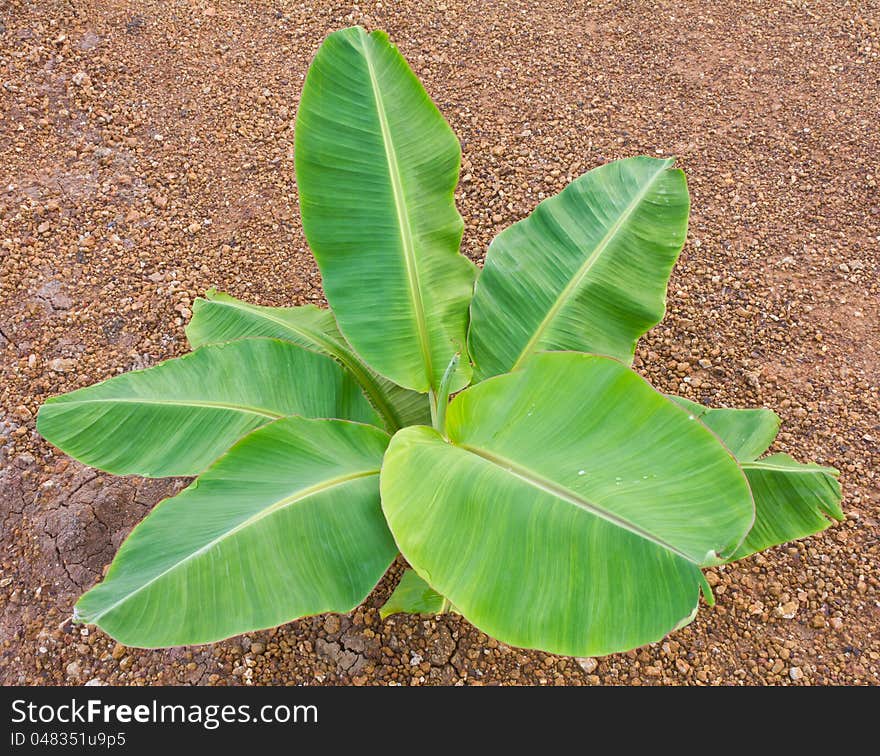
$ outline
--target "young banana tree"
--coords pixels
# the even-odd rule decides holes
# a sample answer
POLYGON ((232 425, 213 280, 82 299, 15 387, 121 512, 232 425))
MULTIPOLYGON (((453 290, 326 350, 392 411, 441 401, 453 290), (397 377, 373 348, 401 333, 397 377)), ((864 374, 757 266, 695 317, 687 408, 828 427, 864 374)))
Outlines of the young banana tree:
POLYGON ((836 471, 767 452, 780 424, 768 409, 712 409, 658 392, 629 368, 638 338, 663 318, 667 279, 685 241, 689 208, 685 175, 667 159, 635 157, 603 165, 583 175, 492 241, 481 274, 459 251, 463 225, 453 200, 460 162, 459 141, 386 35, 355 27, 330 34, 318 51, 305 82, 295 128, 296 171, 304 230, 319 265, 331 311, 310 307, 260 307, 212 290, 196 302, 187 333, 193 353, 51 399, 39 410, 38 429, 49 441, 86 464, 121 475, 198 476, 184 492, 159 504, 124 542, 102 582, 78 600, 75 616, 128 645, 150 647, 204 643, 323 612, 348 612, 364 600, 400 551, 411 565, 381 613, 455 611, 505 643, 573 655, 607 654, 652 642, 693 619, 701 596, 713 603, 702 570, 823 529, 842 516, 836 471))

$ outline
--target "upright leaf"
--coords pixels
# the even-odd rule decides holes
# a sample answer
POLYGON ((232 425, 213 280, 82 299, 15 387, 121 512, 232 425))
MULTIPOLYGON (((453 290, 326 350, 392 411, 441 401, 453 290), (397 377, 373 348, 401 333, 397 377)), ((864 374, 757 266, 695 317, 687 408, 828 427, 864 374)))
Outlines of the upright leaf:
MULTIPOLYGON (((295 143, 296 172, 304 230, 320 268, 325 292, 345 337, 370 366, 399 385, 421 392, 436 390, 451 356, 465 349, 468 308, 476 268, 458 252, 463 225, 452 198, 461 161, 458 140, 386 34, 355 27, 331 34, 323 43, 308 72, 297 116, 295 143)), ((462 359, 452 391, 462 388, 469 381, 469 361, 462 359)))
POLYGON ((751 526, 754 510, 746 479, 731 455, 706 428, 616 360, 577 353, 536 354, 522 370, 481 383, 461 393, 449 404, 446 439, 429 427, 406 428, 395 435, 386 454, 381 477, 383 510, 403 555, 422 578, 482 630, 507 643, 578 656, 605 654, 653 642, 693 617, 703 579, 699 566, 712 556, 733 554, 751 526))
POLYGON ((274 422, 244 438, 182 493, 159 504, 122 545, 103 582, 84 595, 75 606, 77 620, 97 625, 126 646, 153 647, 206 643, 248 631, 271 627, 310 614, 350 611, 365 598, 394 559, 397 551, 379 508, 378 474, 388 437, 378 429, 349 422, 292 417, 274 422))
POLYGON ((209 290, 205 299, 197 298, 193 305, 193 316, 185 331, 193 348, 208 344, 259 336, 279 338, 331 356, 350 371, 382 418, 388 431, 392 433, 398 429, 409 425, 430 423, 430 413, 427 398, 423 395, 401 388, 373 371, 355 355, 338 330, 332 312, 309 305, 297 307, 268 307, 252 305, 215 290, 209 290))
POLYGON ((518 368, 536 350, 570 350, 609 355, 631 363, 637 339, 663 318, 667 280, 686 238, 689 204, 685 175, 679 170, 671 170, 672 161, 637 156, 598 167, 573 181, 559 194, 540 203, 531 215, 500 233, 491 244, 471 304, 470 348, 476 381, 518 368))
POLYGON ((197 475, 242 436, 271 421, 287 415, 340 418, 378 424, 379 419, 352 377, 330 358, 283 341, 260 338, 207 346, 179 358, 169 360, 149 369, 132 372, 48 400, 39 410, 36 429, 49 441, 81 462, 120 475, 133 474, 151 477, 197 475))
POLYGON ((670 397, 716 434, 739 460, 749 482, 755 504, 756 514, 754 525, 736 552, 724 561, 732 562, 774 546, 818 533, 830 526, 832 519, 842 520, 844 516, 840 507, 841 491, 835 468, 799 463, 786 454, 776 454, 758 459, 769 447, 778 432, 780 420, 775 413, 766 409, 743 409, 709 408, 682 397, 670 397))

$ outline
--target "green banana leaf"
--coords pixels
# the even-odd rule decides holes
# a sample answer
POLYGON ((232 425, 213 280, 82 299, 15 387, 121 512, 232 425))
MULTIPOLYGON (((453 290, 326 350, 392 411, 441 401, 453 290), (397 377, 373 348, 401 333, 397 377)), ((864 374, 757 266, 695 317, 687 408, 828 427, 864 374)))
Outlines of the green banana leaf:
MULTIPOLYGON (((324 41, 308 72, 298 112, 295 135, 295 161, 303 228, 322 273, 324 289, 344 337, 371 367, 398 385, 424 393, 436 390, 454 353, 465 351, 468 308, 476 267, 458 252, 463 226, 453 200, 460 162, 460 149, 457 139, 401 55, 384 34, 355 27, 333 33, 324 41)), ((468 359, 462 359, 450 390, 455 391, 467 384, 470 374, 468 359)))
POLYGON ((537 350, 570 350, 609 355, 631 364, 637 339, 663 318, 668 277, 686 239, 689 199, 684 172, 670 168, 674 160, 636 157, 605 164, 572 181, 561 193, 540 203, 531 215, 500 233, 491 244, 472 299, 469 343, 476 381, 515 369, 537 350))
POLYGON ((386 428, 391 433, 407 425, 430 424, 430 412, 427 397, 416 392, 403 389, 370 369, 353 352, 339 332, 332 312, 310 305, 295 307, 268 307, 249 304, 212 288, 206 294, 206 298, 197 298, 193 304, 193 316, 186 329, 187 338, 194 349, 206 344, 259 336, 283 339, 332 357, 350 371, 382 418, 386 428))
POLYGON ((150 648, 210 642, 248 631, 272 627, 309 614, 351 611, 368 595, 398 553, 380 510, 378 476, 388 436, 374 427, 349 422, 292 417, 276 421, 243 438, 182 493, 159 504, 122 545, 103 582, 81 597, 76 606, 76 620, 97 625, 124 645, 150 648))
POLYGON ((401 552, 416 572, 476 626, 505 643, 576 656, 607 654, 652 642, 693 619, 704 580, 699 566, 709 559, 734 553, 752 525, 754 509, 746 479, 733 457, 709 430, 615 359, 575 353, 537 353, 522 370, 481 383, 459 394, 449 405, 445 438, 431 428, 415 427, 398 431, 387 450, 381 476, 382 507, 401 552))
POLYGON ((754 461, 769 448, 779 431, 780 419, 772 410, 761 408, 736 409, 728 408, 709 408, 686 398, 670 395, 671 399, 683 407, 716 434, 740 462, 754 461))
POLYGON ((779 429, 779 418, 772 411, 764 409, 745 409, 709 408, 682 397, 670 397, 718 435, 740 462, 751 487, 756 509, 755 522, 744 542, 726 562, 733 562, 768 548, 822 532, 831 525, 832 520, 842 521, 844 517, 840 504, 842 496, 837 469, 811 464, 803 464, 784 454, 775 454, 758 459, 771 445, 779 429))
POLYGON ((380 609, 380 618, 384 619, 389 616, 398 613, 421 614, 439 614, 445 612, 449 607, 443 596, 438 593, 430 586, 413 569, 406 569, 400 581, 389 598, 380 609))
POLYGON ((260 338, 206 346, 192 353, 143 370, 123 374, 103 382, 49 399, 39 410, 36 429, 50 442, 82 463, 119 475, 134 474, 149 477, 197 475, 244 434, 286 415, 348 419, 380 425, 379 419, 353 378, 332 359, 284 341, 260 338))
POLYGON ((742 463, 756 503, 756 521, 743 543, 727 561, 732 562, 777 545, 815 534, 828 528, 834 520, 841 521, 845 518, 840 505, 842 495, 836 468, 800 463, 787 455, 780 453, 767 456, 757 461, 742 463))

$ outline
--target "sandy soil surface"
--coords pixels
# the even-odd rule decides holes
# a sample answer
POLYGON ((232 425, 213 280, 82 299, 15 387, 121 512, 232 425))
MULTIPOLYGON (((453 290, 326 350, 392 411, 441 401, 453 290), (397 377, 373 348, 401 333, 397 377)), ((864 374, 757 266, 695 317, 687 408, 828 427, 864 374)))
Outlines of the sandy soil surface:
POLYGON ((217 684, 803 684, 880 682, 878 410, 880 294, 879 101, 880 8, 876 3, 787 1, 527 2, 295 2, 0 0, 0 524, 0 683, 217 684), (212 646, 151 652, 126 649, 98 632, 68 622, 74 597, 97 581, 123 538, 157 501, 184 482, 112 478, 70 461, 38 438, 32 418, 44 398, 183 353, 192 299, 212 285, 261 304, 323 303, 320 279, 300 230, 293 170, 293 122, 306 66, 326 32, 355 23, 389 31, 461 138, 465 155, 458 201, 466 222, 464 251, 479 263, 492 236, 579 173, 611 159, 638 154, 677 155, 688 175, 694 204, 689 239, 670 287, 668 316, 642 343, 635 366, 659 387, 714 405, 773 407, 785 420, 776 448, 840 468, 848 520, 823 535, 708 573, 719 603, 663 642, 619 656, 577 660, 505 647, 456 618, 377 618, 388 581, 352 616, 321 616, 212 646))

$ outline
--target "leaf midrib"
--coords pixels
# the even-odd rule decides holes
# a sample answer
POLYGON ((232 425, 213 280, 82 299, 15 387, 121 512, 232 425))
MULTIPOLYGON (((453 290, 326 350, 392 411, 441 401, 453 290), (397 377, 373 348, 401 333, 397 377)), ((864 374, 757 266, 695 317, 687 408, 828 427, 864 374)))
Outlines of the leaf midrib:
POLYGON ((262 311, 255 312, 250 308, 237 303, 224 300, 208 299, 211 304, 229 307, 267 320, 285 329, 311 340, 328 354, 338 359, 354 376, 363 389, 368 393, 376 408, 387 422, 389 431, 393 433, 401 427, 401 420, 379 385, 365 369, 360 361, 340 343, 329 335, 322 332, 293 324, 281 318, 262 311))
POLYGON ((631 201, 620 216, 608 230, 587 259, 562 291, 535 330, 527 343, 510 369, 515 371, 537 346, 544 333, 565 305, 574 292, 578 289, 585 278, 620 230, 649 192, 660 175, 673 164, 674 160, 670 158, 664 161, 660 168, 656 171, 631 201))
POLYGON ((379 83, 372 61, 368 42, 369 38, 365 32, 360 32, 359 39, 370 79, 387 162, 397 217, 410 296, 416 319, 420 350, 424 361, 429 388, 434 389, 434 378, 429 336, 424 306, 422 299, 413 238, 408 219, 408 213, 401 175, 379 83))
POLYGON ((698 566, 700 562, 654 534, 631 522, 584 499, 568 489, 509 459, 488 450, 467 444, 454 443, 454 445, 483 459, 531 486, 577 507, 616 526, 626 530, 698 566))
POLYGON ((361 478, 379 474, 379 469, 344 474, 300 490, 268 506, 184 557, 132 591, 126 594, 96 615, 86 618, 90 624, 95 624, 110 612, 162 578, 192 560, 205 553, 210 549, 244 529, 288 506, 298 503, 316 494, 361 478))
POLYGON ((754 470, 764 470, 795 474, 821 474, 830 477, 834 477, 832 473, 826 468, 805 466, 799 467, 790 467, 769 463, 765 463, 760 460, 749 462, 740 462, 740 467, 745 470, 751 469, 754 470))
POLYGON ((146 399, 133 397, 108 397, 83 400, 70 400, 47 402, 45 406, 54 406, 63 407, 86 404, 102 404, 121 403, 188 407, 222 409, 261 416, 275 420, 286 416, 282 414, 250 406, 224 402, 216 402, 201 400, 146 399))

